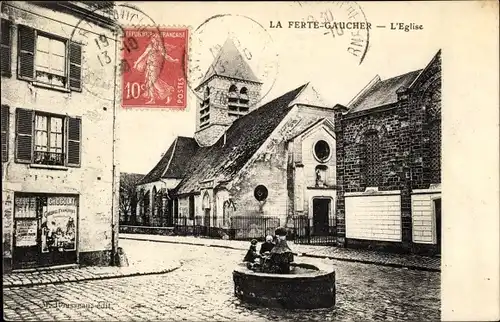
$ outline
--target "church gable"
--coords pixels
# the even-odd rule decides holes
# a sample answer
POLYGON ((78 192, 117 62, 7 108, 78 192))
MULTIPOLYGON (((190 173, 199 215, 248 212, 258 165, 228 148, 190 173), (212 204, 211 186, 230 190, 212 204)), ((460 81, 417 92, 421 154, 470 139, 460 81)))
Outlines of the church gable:
POLYGON ((177 137, 156 165, 138 184, 141 185, 157 181, 161 179, 183 179, 185 172, 187 163, 186 160, 188 160, 195 155, 198 149, 198 146, 193 138, 185 137, 177 137))

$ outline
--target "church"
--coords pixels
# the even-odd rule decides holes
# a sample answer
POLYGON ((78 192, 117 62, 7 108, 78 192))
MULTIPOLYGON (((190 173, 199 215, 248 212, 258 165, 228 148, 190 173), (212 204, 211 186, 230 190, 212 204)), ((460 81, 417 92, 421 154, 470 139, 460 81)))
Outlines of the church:
MULTIPOLYGON (((260 104, 262 84, 231 40, 228 38, 201 82, 196 89, 199 98, 196 104, 196 131, 193 137, 177 137, 156 165, 137 185, 138 202, 136 223, 143 225, 161 227, 171 227, 181 219, 188 225, 202 225, 223 230, 229 229, 236 218, 251 217, 276 218, 274 225, 293 227, 293 217, 307 218, 312 229, 319 234, 327 232, 335 214, 336 194, 336 148, 333 106, 327 106, 310 84, 304 84, 264 104, 260 104), (223 66, 221 62, 231 62, 231 67, 223 66)), ((258 231, 253 234, 262 236, 268 231, 258 231)))

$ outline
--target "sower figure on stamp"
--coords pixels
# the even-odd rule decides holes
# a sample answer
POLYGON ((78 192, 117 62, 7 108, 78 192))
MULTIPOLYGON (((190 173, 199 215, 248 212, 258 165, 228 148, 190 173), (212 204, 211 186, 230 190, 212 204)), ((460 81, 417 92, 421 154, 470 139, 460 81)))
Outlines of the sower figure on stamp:
POLYGON ((157 98, 161 100, 167 100, 167 104, 171 101, 171 94, 174 89, 173 87, 159 77, 164 63, 163 60, 170 62, 176 62, 180 61, 171 57, 166 53, 166 48, 170 49, 174 47, 174 46, 167 44, 162 44, 159 35, 155 33, 152 37, 151 41, 141 55, 134 64, 134 68, 141 72, 145 71, 145 84, 146 90, 144 94, 145 97, 150 98, 145 104, 151 104, 155 103, 155 99, 157 98))

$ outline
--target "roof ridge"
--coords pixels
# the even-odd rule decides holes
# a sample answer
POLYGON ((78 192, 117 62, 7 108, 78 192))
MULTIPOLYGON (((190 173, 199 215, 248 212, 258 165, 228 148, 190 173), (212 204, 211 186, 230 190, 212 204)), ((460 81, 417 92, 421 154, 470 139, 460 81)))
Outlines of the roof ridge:
POLYGON ((177 136, 174 142, 174 144, 173 149, 168 162, 167 165, 162 173, 160 177, 160 180, 164 176, 169 168, 170 165, 174 155, 175 155, 175 151, 177 146, 178 140, 179 137, 177 136))
POLYGON ((198 88, 212 77, 214 76, 220 76, 239 79, 256 82, 260 83, 260 81, 247 61, 243 57, 242 53, 235 44, 232 38, 228 37, 222 46, 212 62, 209 66, 203 77, 202 81, 198 84, 197 88, 198 88), (226 57, 225 60, 231 63, 238 63, 238 65, 242 66, 241 70, 245 72, 240 74, 244 77, 235 77, 237 76, 232 66, 228 68, 224 68, 224 72, 219 72, 217 69, 223 56, 229 56, 229 58, 226 57), (232 72, 235 75, 231 75, 232 72))

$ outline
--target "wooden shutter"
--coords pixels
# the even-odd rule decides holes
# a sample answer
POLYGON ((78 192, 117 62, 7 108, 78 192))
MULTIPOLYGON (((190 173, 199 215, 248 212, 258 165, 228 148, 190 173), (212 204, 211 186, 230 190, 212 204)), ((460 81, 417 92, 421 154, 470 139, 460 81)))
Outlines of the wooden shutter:
POLYGON ((18 30, 18 77, 20 78, 32 80, 34 77, 34 63, 35 41, 35 31, 27 26, 19 25, 18 30))
POLYGON ((9 112, 9 107, 5 105, 2 105, 1 108, 1 156, 2 162, 6 162, 8 159, 8 153, 9 121, 10 117, 9 112))
POLYGON ((71 116, 68 120, 67 138, 67 165, 71 167, 79 167, 81 163, 81 119, 77 118, 71 118, 71 116))
POLYGON ((11 22, 5 19, 1 19, 1 76, 11 77, 11 49, 12 43, 11 30, 10 25, 11 27, 11 22))
POLYGON ((31 110, 17 108, 16 111, 16 161, 20 163, 32 163, 33 145, 34 112, 31 110))
POLYGON ((69 82, 70 88, 77 91, 81 91, 81 75, 82 53, 82 49, 81 45, 70 41, 69 48, 69 60, 70 64, 69 69, 69 82))

